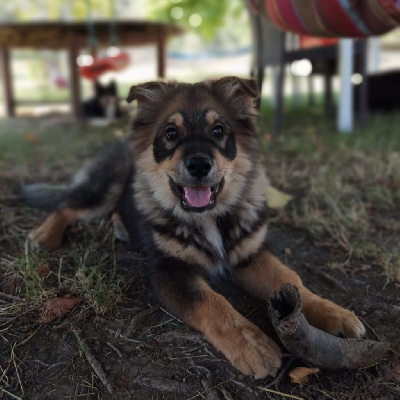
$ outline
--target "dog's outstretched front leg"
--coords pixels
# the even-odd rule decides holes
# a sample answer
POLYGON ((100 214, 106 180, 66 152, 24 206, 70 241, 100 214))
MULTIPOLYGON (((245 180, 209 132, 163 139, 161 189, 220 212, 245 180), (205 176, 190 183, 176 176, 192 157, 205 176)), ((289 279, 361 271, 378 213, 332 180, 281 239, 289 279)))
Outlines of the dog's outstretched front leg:
POLYGON ((156 266, 153 282, 160 299, 170 311, 186 323, 204 334, 207 339, 241 372, 248 375, 253 375, 256 379, 275 374, 281 365, 281 356, 279 347, 257 327, 237 312, 225 298, 211 289, 195 266, 189 266, 177 259, 165 259, 156 266))
POLYGON ((236 271, 236 276, 239 283, 244 289, 254 296, 262 300, 266 300, 285 283, 291 283, 298 287, 301 296, 303 312, 310 324, 320 329, 335 335, 350 337, 362 337, 365 333, 365 329, 363 325, 354 313, 314 294, 304 287, 299 276, 292 270, 280 262, 280 260, 267 251, 261 251, 252 262, 236 271))

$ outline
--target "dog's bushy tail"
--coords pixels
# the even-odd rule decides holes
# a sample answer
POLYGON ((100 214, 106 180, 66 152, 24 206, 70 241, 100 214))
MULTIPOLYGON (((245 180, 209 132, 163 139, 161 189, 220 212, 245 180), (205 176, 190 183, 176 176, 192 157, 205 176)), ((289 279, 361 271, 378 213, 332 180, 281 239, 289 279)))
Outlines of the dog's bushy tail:
POLYGON ((43 183, 34 183, 36 184, 21 185, 18 189, 18 194, 22 200, 28 205, 32 207, 37 208, 48 211, 53 211, 68 198, 70 191, 67 186, 61 186, 51 185, 43 183))

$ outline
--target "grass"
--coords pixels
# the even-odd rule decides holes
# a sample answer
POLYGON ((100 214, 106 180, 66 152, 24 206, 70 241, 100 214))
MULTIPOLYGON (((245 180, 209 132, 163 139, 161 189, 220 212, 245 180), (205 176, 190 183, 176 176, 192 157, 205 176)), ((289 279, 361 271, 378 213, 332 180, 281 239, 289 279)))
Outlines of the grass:
POLYGON ((284 191, 294 195, 295 199, 288 208, 275 217, 275 221, 307 230, 317 244, 327 246, 342 253, 347 264, 354 258, 384 266, 390 277, 394 279, 400 279, 399 235, 400 229, 399 209, 400 194, 400 114, 384 115, 370 115, 367 127, 363 129, 356 128, 352 135, 336 133, 333 120, 325 118, 319 110, 295 110, 286 113, 284 134, 276 138, 270 134, 268 121, 272 120, 272 110, 264 107, 261 122, 261 141, 262 151, 269 176, 273 184, 284 191))
MULTIPOLYGON (((20 398, 13 393, 23 393, 23 385, 29 386, 29 370, 25 354, 37 354, 26 349, 26 344, 46 332, 44 342, 53 332, 72 321, 79 321, 83 324, 88 314, 112 313, 109 320, 118 328, 116 315, 123 314, 124 307, 136 306, 135 302, 130 304, 124 296, 142 292, 142 282, 130 282, 118 259, 127 249, 126 244, 115 242, 110 224, 105 220, 75 225, 69 231, 66 245, 53 253, 34 252, 27 246, 26 237, 29 231, 44 220, 46 213, 31 209, 20 203, 14 193, 14 189, 20 181, 65 182, 79 166, 124 129, 123 124, 105 128, 91 128, 70 124, 62 117, 38 120, 26 118, 0 121, 0 343, 10 343, 9 347, 0 348, 0 387, 11 398, 20 398), (46 327, 37 323, 42 304, 47 300, 65 295, 84 298, 84 302, 65 319, 46 327), (1 294, 11 294, 14 298, 3 298, 1 294)), ((332 254, 331 267, 351 272, 377 265, 384 267, 389 280, 400 282, 399 252, 400 240, 400 114, 370 116, 367 128, 363 130, 357 129, 353 135, 341 135, 335 132, 335 120, 325 118, 320 109, 286 109, 284 132, 278 138, 272 135, 270 129, 273 112, 268 106, 263 106, 260 122, 260 147, 264 163, 273 186, 293 196, 293 201, 283 210, 275 211, 270 223, 305 230, 317 246, 326 246, 332 254)), ((80 378, 81 386, 91 392, 97 391, 94 384, 80 378)), ((79 359, 75 357, 68 361, 75 371, 79 359)), ((88 340, 93 347, 98 342, 88 340)))

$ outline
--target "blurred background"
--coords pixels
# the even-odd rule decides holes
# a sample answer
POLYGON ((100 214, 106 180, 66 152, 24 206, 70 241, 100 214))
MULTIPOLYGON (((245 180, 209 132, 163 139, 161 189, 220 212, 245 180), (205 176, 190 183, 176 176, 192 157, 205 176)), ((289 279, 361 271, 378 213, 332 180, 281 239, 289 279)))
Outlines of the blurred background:
MULTIPOLYGON (((281 399, 285 396, 308 399, 399 399, 400 209, 400 30, 400 0, 0 0, 0 371, 0 399, 111 398, 68 336, 69 321, 75 321, 113 382, 121 391, 112 398, 167 398, 281 399), (292 384, 286 373, 294 358, 285 357, 283 371, 263 388, 258 381, 243 379, 217 355, 197 341, 161 342, 161 331, 192 333, 161 309, 150 316, 147 309, 152 302, 138 271, 132 268, 132 256, 128 245, 115 239, 107 219, 84 222, 70 228, 61 249, 50 253, 29 250, 27 234, 44 222, 47 213, 27 207, 16 194, 20 183, 66 184, 83 163, 96 155, 110 142, 130 131, 129 117, 135 105, 124 102, 131 85, 160 78, 191 82, 228 75, 253 76, 262 88, 260 101, 259 138, 261 160, 274 189, 267 194, 269 209, 268 241, 275 255, 298 272, 306 285, 315 293, 355 310, 368 328, 368 337, 392 343, 392 350, 385 361, 361 370, 322 371, 307 384, 292 384), (38 311, 45 300, 64 295, 85 299, 84 303, 59 323, 37 326, 38 311), (304 5, 298 9, 311 31, 335 32, 341 37, 310 37, 301 30, 294 14, 286 14, 289 25, 280 17, 294 5, 304 5), (325 18, 313 18, 311 3, 327 11, 325 18), (131 340, 123 343, 121 333, 134 327, 131 340), (142 309, 147 317, 138 319, 130 318, 142 309), (363 39, 341 41, 347 33, 363 39), (288 32, 296 26, 302 35, 288 32)), ((265 309, 238 296, 238 310, 263 327, 265 322, 265 309)))
MULTIPOLYGON (((181 26, 185 29, 184 34, 169 34, 166 53, 166 78, 192 82, 211 77, 234 75, 248 77, 254 64, 255 26, 245 2, 240 0, 206 0, 202 1, 184 0, 50 0, 16 0, 12 1, 0 1, 0 24, 27 23, 50 21, 88 23, 86 39, 95 41, 98 35, 108 35, 112 24, 127 20, 160 21, 181 26), (91 20, 110 20, 110 27, 106 25, 89 36, 91 20)), ((15 99, 16 115, 39 115, 56 110, 68 113, 70 95, 71 73, 66 49, 25 48, 20 45, 9 49, 12 78, 12 88, 15 99)), ((113 79, 117 81, 120 95, 124 99, 131 84, 157 79, 157 47, 153 44, 132 46, 117 42, 129 57, 129 63, 122 70, 105 72, 98 77, 100 82, 107 83, 113 79)), ((287 78, 283 84, 287 107, 300 107, 310 101, 310 82, 307 76, 313 73, 312 88, 316 98, 311 100, 312 107, 319 103, 324 90, 324 74, 315 74, 306 59, 285 63, 285 74, 287 78)), ((367 61, 367 71, 372 73, 400 68, 400 30, 394 30, 384 36, 368 39, 369 54, 367 61)), ((274 67, 266 61, 263 91, 265 105, 274 105, 274 67)), ((302 48, 304 44, 297 35, 286 34, 285 49, 302 48)), ((86 100, 93 95, 92 81, 84 78, 81 81, 82 91, 80 97, 86 100)), ((7 115, 3 90, 0 99, 0 117, 7 115)), ((336 73, 332 76, 333 92, 338 91, 338 79, 336 73)), ((355 71, 352 78, 354 84, 360 83, 360 75, 355 71)), ((85 48, 80 48, 80 54, 91 53, 85 48)), ((31 35, 35 35, 35 32, 26 34, 27 44, 31 35)), ((100 51, 100 55, 108 49, 105 45, 100 51)), ((4 87, 4 78, 0 85, 4 87)))

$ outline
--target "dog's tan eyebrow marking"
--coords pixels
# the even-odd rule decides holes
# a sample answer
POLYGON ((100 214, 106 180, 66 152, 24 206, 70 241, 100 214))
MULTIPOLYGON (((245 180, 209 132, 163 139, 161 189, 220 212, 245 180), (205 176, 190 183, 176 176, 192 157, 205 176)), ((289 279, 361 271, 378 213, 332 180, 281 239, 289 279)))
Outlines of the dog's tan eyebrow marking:
POLYGON ((177 126, 178 127, 182 127, 184 123, 184 119, 181 113, 177 112, 176 112, 169 117, 167 121, 169 123, 171 123, 177 126))
POLYGON ((211 125, 215 123, 216 121, 220 119, 220 118, 219 114, 215 111, 213 110, 211 110, 207 112, 205 118, 208 124, 211 125))

